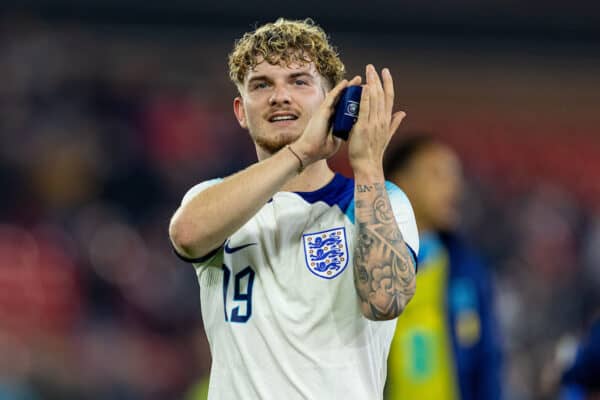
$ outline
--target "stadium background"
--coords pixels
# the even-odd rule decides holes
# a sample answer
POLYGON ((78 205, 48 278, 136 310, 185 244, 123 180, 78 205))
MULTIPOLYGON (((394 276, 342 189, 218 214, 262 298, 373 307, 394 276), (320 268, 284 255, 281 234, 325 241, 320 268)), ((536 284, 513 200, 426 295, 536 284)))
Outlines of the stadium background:
MULTIPOLYGON (((230 104, 236 90, 227 78, 226 58, 235 38, 258 22, 267 22, 281 15, 294 18, 312 17, 329 32, 350 72, 360 74, 365 63, 390 67, 396 80, 397 104, 409 114, 397 136, 413 130, 432 132, 453 144, 465 161, 469 182, 462 229, 479 245, 493 266, 506 356, 504 383, 507 400, 554 398, 557 373, 600 302, 600 112, 600 3, 586 2, 430 1, 305 1, 231 2, 102 0, 4 0, 0 13, 0 208, 0 399, 180 399, 208 371, 210 360, 199 311, 197 286, 192 268, 173 258, 167 238, 168 220, 188 186, 207 178, 231 173, 256 160, 251 141, 234 120, 230 104)), ((342 156, 333 161, 338 171, 351 173, 342 156)))

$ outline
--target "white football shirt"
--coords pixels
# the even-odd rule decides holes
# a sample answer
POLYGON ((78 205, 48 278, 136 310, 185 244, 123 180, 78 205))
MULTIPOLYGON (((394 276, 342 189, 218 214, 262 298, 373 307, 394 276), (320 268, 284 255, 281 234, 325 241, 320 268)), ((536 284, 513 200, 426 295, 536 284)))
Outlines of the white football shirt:
MULTIPOLYGON (((324 400, 381 399, 385 382, 387 357, 397 321, 371 321, 362 316, 353 280, 352 254, 354 246, 354 181, 337 174, 329 184, 315 192, 279 192, 219 248, 204 257, 189 261, 194 264, 199 279, 202 314, 212 356, 209 390, 209 399, 219 400, 240 399, 282 400, 309 399, 324 400)), ((407 196, 396 186, 386 181, 386 187, 399 227, 412 254, 418 254, 418 234, 413 212, 407 196)), ((183 198, 184 203, 199 192, 222 180, 214 179, 195 186, 183 198)))

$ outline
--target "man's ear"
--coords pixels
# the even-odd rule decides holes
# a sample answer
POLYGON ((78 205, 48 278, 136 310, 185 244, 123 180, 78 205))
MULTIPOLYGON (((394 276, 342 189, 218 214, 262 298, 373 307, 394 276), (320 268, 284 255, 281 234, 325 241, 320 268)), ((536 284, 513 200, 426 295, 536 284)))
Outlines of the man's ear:
POLYGON ((234 113, 239 124, 242 128, 247 129, 247 123, 245 111, 242 98, 240 96, 236 96, 233 101, 233 105, 234 113))

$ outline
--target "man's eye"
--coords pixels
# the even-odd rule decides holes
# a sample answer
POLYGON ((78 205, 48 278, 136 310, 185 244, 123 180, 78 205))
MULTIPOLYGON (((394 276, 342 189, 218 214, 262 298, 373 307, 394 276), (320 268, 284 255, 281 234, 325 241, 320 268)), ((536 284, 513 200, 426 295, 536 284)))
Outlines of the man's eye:
POLYGON ((297 79, 295 82, 296 85, 307 85, 307 81, 301 79, 297 79))
POLYGON ((264 89, 268 87, 268 84, 265 82, 258 82, 252 87, 255 89, 264 89))

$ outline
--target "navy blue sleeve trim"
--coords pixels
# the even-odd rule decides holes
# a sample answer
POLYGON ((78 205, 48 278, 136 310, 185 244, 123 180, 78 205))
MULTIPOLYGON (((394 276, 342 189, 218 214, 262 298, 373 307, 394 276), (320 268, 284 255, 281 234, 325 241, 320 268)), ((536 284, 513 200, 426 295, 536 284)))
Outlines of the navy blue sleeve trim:
POLYGON ((223 245, 220 246, 203 256, 195 258, 189 258, 180 254, 175 247, 171 244, 172 249, 176 256, 185 262, 192 263, 201 263, 205 262, 214 257, 217 253, 222 247, 223 245))
POLYGON ((415 273, 417 273, 418 269, 418 258, 414 250, 405 242, 406 246, 410 251, 411 256, 413 260, 415 267, 415 273))

